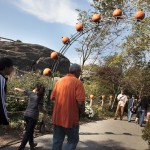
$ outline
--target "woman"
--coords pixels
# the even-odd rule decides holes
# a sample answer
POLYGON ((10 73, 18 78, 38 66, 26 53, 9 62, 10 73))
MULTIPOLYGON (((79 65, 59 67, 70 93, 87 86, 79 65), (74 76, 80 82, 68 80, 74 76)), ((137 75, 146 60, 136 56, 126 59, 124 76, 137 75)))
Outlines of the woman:
POLYGON ((120 111, 120 120, 124 119, 123 118, 124 110, 127 100, 127 97, 124 92, 124 89, 122 89, 121 92, 117 97, 118 103, 115 115, 114 120, 117 120, 117 118, 120 111))
POLYGON ((24 150, 27 143, 29 140, 30 150, 34 150, 34 146, 35 148, 37 145, 37 143, 34 143, 33 137, 34 131, 34 129, 36 125, 38 118, 39 114, 40 113, 38 112, 43 110, 43 101, 45 92, 45 88, 43 84, 36 84, 36 85, 33 91, 26 91, 22 89, 18 88, 13 89, 16 91, 22 92, 29 97, 28 105, 26 109, 24 114, 24 118, 26 122, 26 126, 25 130, 26 130, 22 140, 21 145, 20 145, 18 150, 24 150))

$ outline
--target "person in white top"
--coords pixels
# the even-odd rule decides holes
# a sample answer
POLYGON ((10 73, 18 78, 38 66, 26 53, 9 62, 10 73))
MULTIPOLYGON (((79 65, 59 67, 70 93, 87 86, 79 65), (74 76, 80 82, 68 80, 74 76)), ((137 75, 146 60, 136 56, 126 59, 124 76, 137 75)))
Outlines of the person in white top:
POLYGON ((115 115, 115 118, 114 119, 116 120, 119 114, 120 114, 120 120, 122 120, 123 119, 124 109, 125 106, 127 101, 127 97, 124 93, 124 90, 121 90, 121 92, 117 97, 118 103, 115 115), (119 112, 120 112, 120 113, 119 113, 119 112))

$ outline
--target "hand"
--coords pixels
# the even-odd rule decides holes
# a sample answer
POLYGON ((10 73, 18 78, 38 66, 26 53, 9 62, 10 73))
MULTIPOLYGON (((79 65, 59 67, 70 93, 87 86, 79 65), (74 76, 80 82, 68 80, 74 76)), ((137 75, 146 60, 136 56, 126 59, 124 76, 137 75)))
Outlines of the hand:
POLYGON ((18 88, 14 88, 14 91, 18 91, 18 88))

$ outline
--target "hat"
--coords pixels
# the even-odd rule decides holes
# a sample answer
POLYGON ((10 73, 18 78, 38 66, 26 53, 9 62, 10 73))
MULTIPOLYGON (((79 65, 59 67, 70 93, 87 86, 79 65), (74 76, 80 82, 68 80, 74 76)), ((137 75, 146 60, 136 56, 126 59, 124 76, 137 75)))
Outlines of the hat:
POLYGON ((69 72, 72 73, 70 72, 80 71, 81 69, 80 65, 73 63, 75 64, 72 64, 69 68, 69 72))

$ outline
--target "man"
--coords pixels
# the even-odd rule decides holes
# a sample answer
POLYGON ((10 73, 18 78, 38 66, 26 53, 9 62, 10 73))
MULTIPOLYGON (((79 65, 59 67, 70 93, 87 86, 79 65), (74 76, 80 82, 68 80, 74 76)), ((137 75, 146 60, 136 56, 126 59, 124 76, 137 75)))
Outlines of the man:
POLYGON ((127 97, 124 93, 124 90, 122 89, 120 94, 119 94, 117 98, 118 102, 117 109, 116 108, 115 118, 114 119, 116 120, 118 116, 120 110, 120 120, 122 120, 123 119, 124 109, 125 106, 127 101, 127 97))
POLYGON ((131 99, 129 99, 128 104, 128 122, 131 122, 131 118, 136 109, 136 103, 135 96, 133 94, 131 99))
POLYGON ((57 82, 52 92, 51 96, 51 100, 55 101, 52 120, 54 126, 53 143, 52 150, 62 150, 62 147, 65 136, 67 136, 68 141, 64 149, 67 150, 75 150, 78 142, 79 140, 79 114, 85 111, 85 91, 82 82, 78 79, 80 75, 81 71, 81 67, 77 64, 72 64, 69 69, 69 74, 57 81, 57 82))
POLYGON ((2 58, 0 60, 0 126, 1 124, 4 125, 9 125, 9 123, 7 114, 6 105, 6 86, 7 78, 6 76, 10 75, 12 73, 13 69, 13 64, 12 60, 6 57, 2 58))

